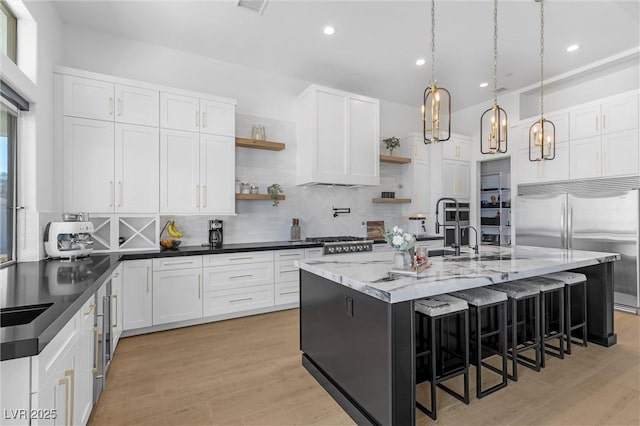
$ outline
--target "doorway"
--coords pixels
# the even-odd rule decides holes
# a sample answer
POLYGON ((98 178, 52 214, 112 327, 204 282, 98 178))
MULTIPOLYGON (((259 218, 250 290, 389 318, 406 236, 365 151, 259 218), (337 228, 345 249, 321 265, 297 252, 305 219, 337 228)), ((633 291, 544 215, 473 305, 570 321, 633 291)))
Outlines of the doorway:
POLYGON ((510 158, 506 157, 499 159, 481 162, 480 179, 480 201, 479 205, 480 229, 480 240, 483 245, 511 246, 511 181, 510 158))

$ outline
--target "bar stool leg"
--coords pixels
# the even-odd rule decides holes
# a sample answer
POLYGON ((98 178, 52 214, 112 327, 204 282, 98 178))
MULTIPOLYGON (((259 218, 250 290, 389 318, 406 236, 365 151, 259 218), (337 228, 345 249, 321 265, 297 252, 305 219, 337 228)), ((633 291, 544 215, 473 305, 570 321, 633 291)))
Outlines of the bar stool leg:
POLYGON ((502 304, 502 309, 500 310, 501 316, 499 314, 499 319, 501 323, 501 331, 500 335, 501 339, 502 355, 502 383, 506 386, 508 378, 507 365, 507 337, 508 333, 507 324, 507 304, 506 302, 502 304))
POLYGON ((583 324, 582 328, 583 346, 587 348, 587 292, 587 281, 583 281, 583 301, 584 305, 583 316, 583 324))
POLYGON ((436 391, 437 387, 436 374, 436 356, 438 349, 436 346, 436 334, 435 320, 432 318, 430 318, 431 346, 431 376, 430 380, 431 390, 431 414, 428 413, 431 418, 435 420, 437 416, 436 413, 436 391))
POLYGON ((517 320, 518 322, 517 313, 517 305, 518 301, 515 299, 511 299, 512 321, 512 342, 511 346, 512 352, 512 375, 511 379, 514 381, 518 381, 517 370, 517 356, 518 358, 517 349, 517 320))
MULTIPOLYGON (((539 371, 541 366, 541 351, 542 343, 540 327, 540 321, 535 319, 534 323, 534 327, 535 333, 534 331, 535 342, 537 343, 535 351, 535 359, 536 371, 539 371)), ((539 293, 534 299, 534 304, 536 315, 540 314, 541 310, 540 295, 539 293)))
POLYGON ((545 366, 545 338, 544 338, 546 331, 545 318, 546 294, 542 292, 540 294, 541 301, 540 304, 540 322, 539 320, 540 328, 541 343, 540 346, 541 347, 540 354, 540 364, 543 369, 545 366))
POLYGON ((482 365, 482 352, 481 329, 481 320, 480 309, 477 307, 473 307, 476 314, 476 370, 476 392, 479 399, 480 397, 481 387, 482 379, 481 381, 482 365))
POLYGON ((464 335, 463 339, 464 345, 464 363, 465 367, 464 378, 464 401, 467 405, 469 402, 469 336, 469 313, 467 309, 464 313, 464 335))
MULTIPOLYGON (((560 323, 558 332, 560 333, 559 344, 559 349, 560 359, 564 359, 564 345, 563 343, 565 339, 564 332, 565 334, 565 317, 561 312, 559 316, 560 323)), ((559 309, 562 309, 565 303, 564 298, 564 289, 558 292, 560 300, 559 301, 559 309)))
POLYGON ((571 286, 566 284, 564 288, 565 298, 565 306, 566 328, 566 337, 565 335, 566 343, 566 352, 569 356, 571 353, 571 336, 572 332, 571 327, 572 327, 571 314, 571 286))

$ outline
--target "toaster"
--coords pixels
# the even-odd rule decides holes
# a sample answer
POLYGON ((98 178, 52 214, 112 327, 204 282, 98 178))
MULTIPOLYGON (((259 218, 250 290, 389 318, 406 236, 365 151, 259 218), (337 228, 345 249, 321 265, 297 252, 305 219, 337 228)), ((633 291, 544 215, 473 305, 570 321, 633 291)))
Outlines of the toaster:
POLYGON ((46 225, 44 236, 44 248, 46 253, 49 257, 73 260, 79 257, 89 256, 93 249, 93 243, 91 236, 95 230, 92 222, 51 222, 46 225))

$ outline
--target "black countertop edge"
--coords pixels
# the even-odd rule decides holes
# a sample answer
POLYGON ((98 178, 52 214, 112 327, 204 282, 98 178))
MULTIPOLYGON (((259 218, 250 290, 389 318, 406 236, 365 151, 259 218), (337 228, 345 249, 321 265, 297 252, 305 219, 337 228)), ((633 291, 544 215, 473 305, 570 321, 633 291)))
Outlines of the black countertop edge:
POLYGON ((121 260, 132 260, 149 259, 165 257, 171 257, 201 255, 249 252, 258 251, 277 250, 300 249, 322 247, 322 244, 303 241, 298 242, 280 241, 274 242, 261 242, 243 243, 225 244, 220 248, 216 248, 209 246, 191 246, 179 247, 175 249, 166 249, 149 251, 126 253, 120 253, 121 260))

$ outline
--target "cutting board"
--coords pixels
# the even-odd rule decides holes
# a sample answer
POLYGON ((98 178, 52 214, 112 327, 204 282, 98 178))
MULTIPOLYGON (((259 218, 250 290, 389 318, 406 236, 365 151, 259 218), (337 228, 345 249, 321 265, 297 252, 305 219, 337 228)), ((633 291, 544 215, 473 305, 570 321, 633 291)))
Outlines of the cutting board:
POLYGON ((384 239, 384 236, 382 232, 384 228, 384 221, 367 221, 367 239, 378 240, 384 239))

